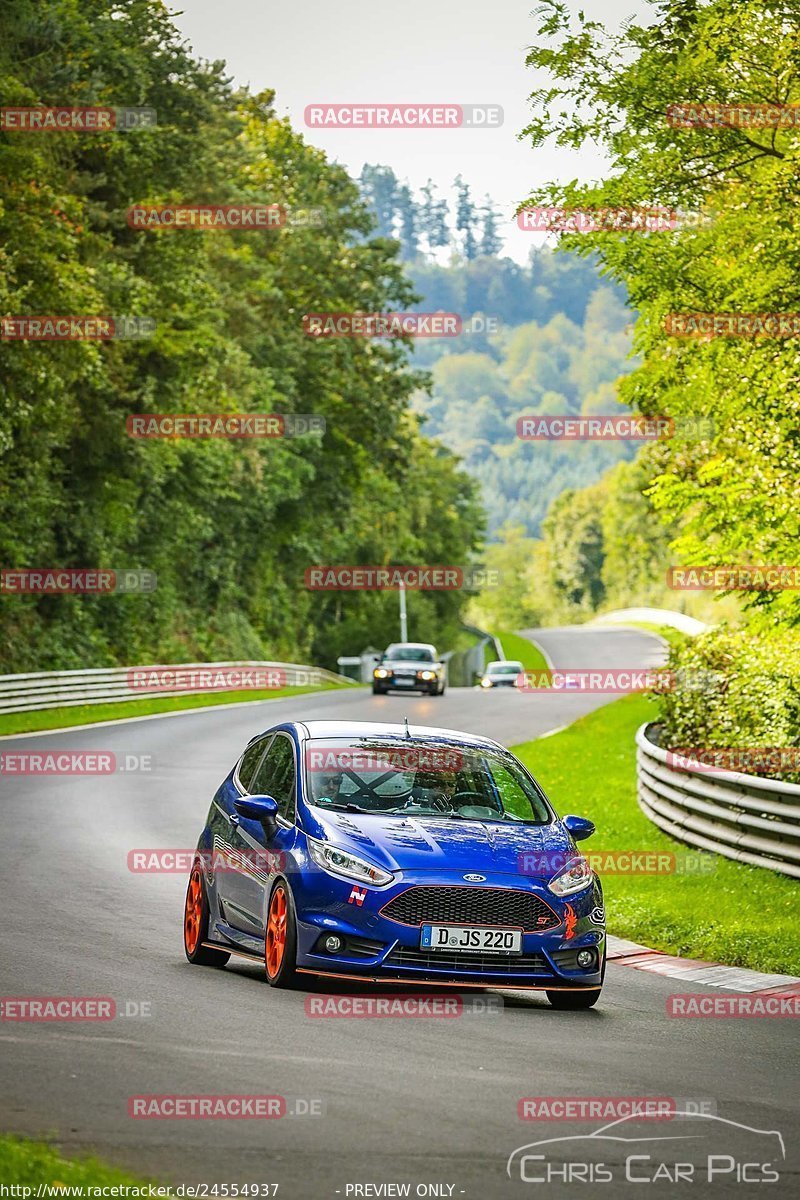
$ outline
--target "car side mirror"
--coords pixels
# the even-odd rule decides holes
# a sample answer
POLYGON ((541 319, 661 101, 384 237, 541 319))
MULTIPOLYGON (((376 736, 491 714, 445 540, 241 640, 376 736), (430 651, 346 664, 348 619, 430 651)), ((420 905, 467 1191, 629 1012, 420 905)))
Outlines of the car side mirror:
POLYGON ((568 815, 563 818, 562 822, 564 826, 576 842, 588 838, 594 834, 596 829, 595 825, 591 820, 573 815, 568 815))
POLYGON ((255 795, 236 798, 233 806, 236 812, 247 819, 259 822, 262 826, 268 838, 274 835, 277 825, 277 818, 279 810, 278 802, 272 797, 267 795, 255 795))

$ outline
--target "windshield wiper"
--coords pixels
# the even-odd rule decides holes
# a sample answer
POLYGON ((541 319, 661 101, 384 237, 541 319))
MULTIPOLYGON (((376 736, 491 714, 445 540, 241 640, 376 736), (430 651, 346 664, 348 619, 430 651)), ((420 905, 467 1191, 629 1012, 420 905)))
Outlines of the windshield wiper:
POLYGON ((332 803, 330 804, 321 804, 317 801, 315 805, 326 810, 331 810, 352 812, 365 813, 369 813, 374 811, 356 805, 350 802, 343 804, 332 803))

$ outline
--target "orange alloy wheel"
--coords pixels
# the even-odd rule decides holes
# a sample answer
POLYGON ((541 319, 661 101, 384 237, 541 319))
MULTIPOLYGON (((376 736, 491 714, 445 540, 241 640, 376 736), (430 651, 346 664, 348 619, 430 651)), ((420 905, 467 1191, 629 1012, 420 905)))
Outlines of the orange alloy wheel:
POLYGON ((191 873, 186 896, 184 927, 184 937, 187 951, 190 955, 194 953, 198 943, 202 918, 203 897, 202 884, 199 868, 195 867, 191 873))
POLYGON ((271 897, 267 926, 265 959, 268 976, 272 979, 278 974, 284 957, 286 940, 287 904, 286 893, 282 885, 277 885, 271 897))

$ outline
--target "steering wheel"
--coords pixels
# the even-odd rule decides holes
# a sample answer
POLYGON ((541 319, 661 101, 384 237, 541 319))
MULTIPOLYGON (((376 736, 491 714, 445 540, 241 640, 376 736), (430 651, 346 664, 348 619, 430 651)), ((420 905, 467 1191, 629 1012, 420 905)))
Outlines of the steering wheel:
POLYGON ((451 802, 454 808, 461 799, 467 804, 472 799, 477 799, 480 803, 480 807, 489 807, 485 805, 485 797, 481 792, 470 790, 464 790, 454 794, 451 802))

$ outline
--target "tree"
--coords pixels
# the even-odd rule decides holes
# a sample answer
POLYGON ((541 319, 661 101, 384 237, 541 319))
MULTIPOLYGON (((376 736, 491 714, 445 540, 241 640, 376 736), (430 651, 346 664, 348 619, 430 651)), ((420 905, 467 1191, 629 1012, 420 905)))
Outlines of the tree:
POLYGON ((481 210, 482 222, 482 232, 478 250, 481 255, 494 256, 499 255, 503 246, 503 240, 499 233, 498 226, 498 215, 490 195, 486 194, 481 210))
POLYGON ((391 167, 383 165, 373 165, 364 163, 359 179, 361 195, 375 219, 377 236, 385 238, 394 238, 396 234, 396 226, 400 185, 391 167))
MULTIPOLYGON (((605 271, 624 284, 639 315, 634 341, 643 361, 621 386, 621 397, 644 412, 675 417, 677 430, 652 482, 652 502, 666 521, 680 526, 673 548, 676 563, 791 563, 800 529, 796 491, 800 454, 797 350, 793 338, 763 336, 677 337, 666 318, 672 313, 796 313, 800 307, 800 234, 788 215, 795 208, 798 179, 795 130, 792 124, 746 125, 737 117, 718 124, 697 112, 688 124, 675 118, 673 105, 680 100, 720 106, 796 106, 800 99, 796 62, 800 14, 794 0, 664 0, 652 25, 626 24, 615 34, 580 13, 573 20, 565 4, 550 0, 540 8, 539 40, 528 56, 529 66, 549 72, 549 79, 532 94, 535 116, 526 132, 536 148, 552 137, 558 145, 578 148, 588 141, 602 145, 611 165, 606 179, 595 185, 548 185, 533 192, 532 202, 581 208, 663 206, 681 218, 673 232, 624 235, 610 229, 561 239, 580 254, 598 254, 605 271)), ((764 591, 751 597, 754 604, 774 610, 775 620, 800 622, 800 602, 794 594, 764 591)))
POLYGON ((430 177, 426 184, 421 190, 423 198, 420 208, 420 226, 425 238, 428 251, 432 252, 439 248, 445 247, 450 244, 450 231, 448 225, 449 210, 447 200, 436 196, 436 189, 430 177))
POLYGON ((466 260, 470 261, 477 257, 478 251, 478 242, 476 237, 477 217, 477 212, 471 199, 471 195, 469 186, 459 173, 454 182, 457 193, 457 198, 455 222, 457 231, 461 234, 461 245, 463 254, 466 260))
POLYGON ((397 189, 397 211, 399 222, 399 235, 402 257, 406 259, 413 259, 419 254, 419 246, 418 209, 408 184, 404 184, 397 189))

